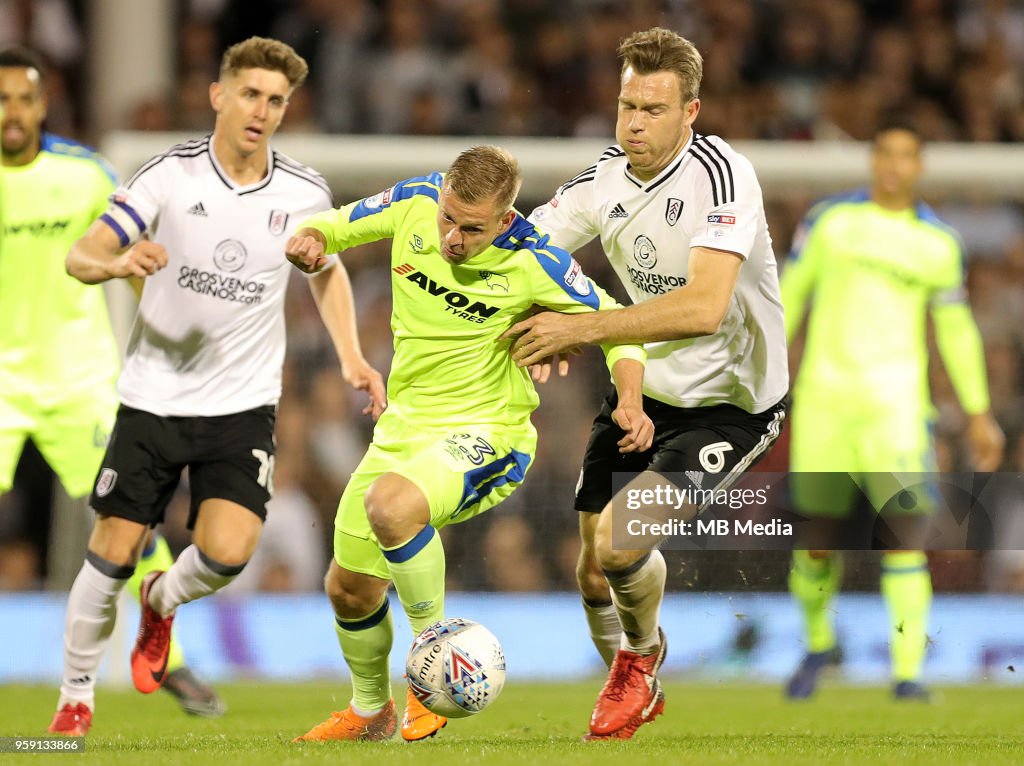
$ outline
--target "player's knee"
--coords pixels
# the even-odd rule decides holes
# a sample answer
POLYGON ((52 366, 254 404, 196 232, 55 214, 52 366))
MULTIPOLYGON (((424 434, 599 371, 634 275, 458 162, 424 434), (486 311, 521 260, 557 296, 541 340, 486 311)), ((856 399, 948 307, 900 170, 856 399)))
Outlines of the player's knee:
POLYGON ((364 496, 364 506, 370 527, 383 545, 391 545, 402 542, 409 537, 411 528, 429 523, 429 511, 420 513, 418 498, 410 496, 408 488, 414 486, 407 482, 390 481, 386 476, 371 483, 364 496))
POLYGON ((119 566, 135 566, 141 540, 147 529, 143 525, 116 517, 106 516, 98 516, 88 544, 88 550, 103 560, 119 566))
POLYGON ((258 536, 255 541, 243 536, 235 538, 226 536, 203 540, 202 550, 205 555, 229 567, 241 567, 249 562, 258 541, 258 536))
POLYGON ((618 572, 627 569, 635 563, 640 557, 637 551, 614 551, 610 547, 606 550, 598 550, 598 562, 603 572, 618 572))

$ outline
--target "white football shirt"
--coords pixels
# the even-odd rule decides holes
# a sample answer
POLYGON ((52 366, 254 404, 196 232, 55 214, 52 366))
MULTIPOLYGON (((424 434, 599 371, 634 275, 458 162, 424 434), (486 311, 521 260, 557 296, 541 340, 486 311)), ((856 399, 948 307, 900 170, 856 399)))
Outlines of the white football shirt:
POLYGON ((574 252, 596 236, 634 304, 686 285, 690 248, 701 246, 736 253, 744 259, 730 306, 717 333, 710 336, 646 344, 648 358, 643 389, 649 397, 679 407, 698 407, 728 403, 755 414, 781 401, 788 389, 788 370, 783 315, 776 263, 767 226, 761 190, 751 163, 718 137, 691 133, 689 142, 661 174, 646 183, 629 174, 627 156, 617 144, 604 152, 595 164, 561 186, 550 201, 534 210, 528 219, 560 246, 574 252))
POLYGON ((169 265, 146 279, 118 387, 123 404, 161 416, 219 416, 278 402, 286 342, 283 306, 288 279, 293 268, 284 256, 285 243, 297 224, 308 216, 334 206, 328 186, 319 174, 268 147, 268 175, 253 185, 237 186, 217 162, 209 136, 175 146, 148 161, 112 195, 109 209, 101 218, 115 230, 125 248, 144 234, 166 248, 169 265))

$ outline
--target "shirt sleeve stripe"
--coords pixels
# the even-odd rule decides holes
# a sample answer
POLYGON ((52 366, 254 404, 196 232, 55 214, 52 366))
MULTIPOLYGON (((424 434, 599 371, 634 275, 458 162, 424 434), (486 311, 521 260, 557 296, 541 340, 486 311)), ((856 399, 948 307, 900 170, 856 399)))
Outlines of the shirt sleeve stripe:
POLYGON ((702 147, 706 150, 710 149, 715 154, 719 157, 724 165, 728 178, 729 199, 726 201, 735 201, 736 193, 734 179, 729 160, 724 156, 716 145, 706 139, 700 143, 702 147))
MULTIPOLYGON (((716 199, 720 198, 721 202, 716 201, 716 205, 735 201, 735 195, 731 187, 726 181, 726 175, 721 162, 708 150, 705 141, 693 145, 690 151, 699 159, 708 171, 716 191, 715 195, 716 199), (717 174, 717 183, 714 175, 717 174)), ((731 169, 729 175, 731 179, 731 169)))
POLYGON ((133 208, 122 202, 114 199, 114 205, 115 205, 129 215, 132 220, 138 228, 140 234, 147 229, 147 225, 146 224, 133 208))
POLYGON ((721 204, 719 200, 720 200, 718 187, 715 174, 708 162, 703 159, 698 153, 691 149, 691 153, 704 167, 708 174, 712 189, 714 206, 717 207, 721 204))
POLYGON ((100 220, 104 221, 115 233, 118 237, 121 247, 126 247, 130 244, 130 240, 127 234, 121 226, 116 222, 112 216, 107 213, 105 213, 100 216, 100 220))

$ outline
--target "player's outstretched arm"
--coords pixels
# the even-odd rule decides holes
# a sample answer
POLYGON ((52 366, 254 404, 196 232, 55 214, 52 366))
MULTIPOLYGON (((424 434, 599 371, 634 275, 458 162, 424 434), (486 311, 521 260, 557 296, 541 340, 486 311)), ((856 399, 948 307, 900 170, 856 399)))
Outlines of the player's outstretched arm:
POLYGON ((654 424, 643 409, 642 390, 644 364, 632 358, 621 358, 614 363, 611 370, 613 379, 617 392, 617 407, 612 413, 612 419, 625 433, 618 443, 620 453, 643 452, 651 447, 654 435, 654 424))
POLYGON ((167 266, 168 258, 166 251, 162 245, 145 239, 140 240, 123 251, 118 235, 103 220, 96 220, 84 235, 75 242, 65 260, 67 273, 85 284, 97 284, 116 278, 144 278, 167 266))
POLYGON ((366 391, 370 396, 370 401, 363 410, 363 414, 370 414, 375 422, 387 406, 386 389, 382 375, 366 361, 360 345, 351 284, 347 271, 339 261, 334 267, 318 272, 310 281, 310 287, 324 323, 330 335, 340 361, 344 380, 358 390, 366 391))
POLYGON ((704 336, 716 332, 728 309, 743 260, 738 254, 698 246, 690 251, 688 284, 656 298, 626 308, 582 314, 566 315, 548 312, 535 315, 515 324, 502 337, 517 337, 512 349, 513 358, 519 366, 528 366, 581 343, 598 344, 644 343, 704 336))

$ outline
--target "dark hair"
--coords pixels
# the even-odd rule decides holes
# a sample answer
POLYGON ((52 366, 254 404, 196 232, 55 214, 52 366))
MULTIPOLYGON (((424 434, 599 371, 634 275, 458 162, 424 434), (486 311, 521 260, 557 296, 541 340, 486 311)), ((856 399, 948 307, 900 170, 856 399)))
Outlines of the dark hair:
POLYGON ((894 113, 885 116, 881 119, 873 133, 872 140, 875 144, 882 135, 890 132, 897 131, 909 133, 915 137, 919 146, 923 146, 925 142, 924 137, 914 121, 906 115, 901 113, 894 113))
POLYGON ((308 74, 308 63, 290 46, 278 40, 254 36, 227 49, 223 55, 220 70, 220 76, 234 75, 243 69, 263 69, 280 72, 285 75, 291 88, 296 88, 302 85, 308 74))
POLYGON ((22 46, 12 46, 0 50, 0 68, 24 68, 35 69, 42 80, 45 70, 42 58, 32 50, 22 46))

